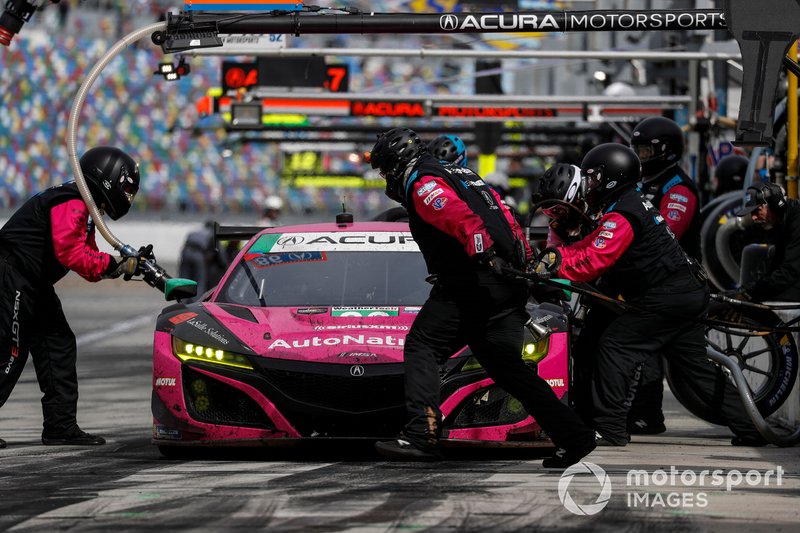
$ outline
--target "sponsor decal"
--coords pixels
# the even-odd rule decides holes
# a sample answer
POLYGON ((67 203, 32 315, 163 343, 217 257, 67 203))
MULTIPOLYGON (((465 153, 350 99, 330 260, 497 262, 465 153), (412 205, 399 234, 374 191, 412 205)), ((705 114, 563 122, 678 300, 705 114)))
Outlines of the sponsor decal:
POLYGON ((12 344, 10 353, 10 357, 4 371, 5 375, 10 373, 15 361, 19 357, 20 345, 20 327, 19 316, 21 292, 17 289, 15 292, 15 298, 12 316, 11 329, 12 337, 11 335, 12 344))
POLYGON ((440 16, 440 28, 444 31, 451 31, 457 29, 458 25, 458 17, 453 14, 448 14, 440 16))
POLYGON ((206 323, 196 319, 197 318, 191 318, 186 322, 201 331, 207 335, 225 345, 229 344, 229 340, 221 334, 215 329, 211 327, 206 323))
POLYGON ((418 314, 421 309, 421 307, 417 306, 408 306, 410 307, 405 307, 402 312, 405 314, 418 314))
POLYGON ((671 193, 669 196, 670 199, 675 200, 679 202, 686 203, 688 203, 689 199, 686 196, 674 193, 671 193))
POLYGON ((430 205, 431 202, 438 196, 443 193, 443 189, 439 188, 437 188, 425 197, 424 201, 423 199, 425 205, 430 205))
POLYGON ((667 208, 670 209, 674 209, 685 213, 686 211, 686 206, 679 203, 668 203, 667 208))
POLYGON ((417 195, 421 197, 423 195, 437 186, 437 182, 431 181, 420 186, 417 190, 417 195))
POLYGON ((410 232, 311 232, 300 235, 282 236, 276 240, 275 235, 271 234, 262 235, 256 243, 247 251, 251 254, 278 252, 313 252, 336 251, 388 251, 417 252, 419 249, 410 232))
POLYGON ((562 387, 564 386, 564 382, 563 378, 555 378, 551 379, 545 379, 549 386, 554 387, 562 387))
POLYGON ((602 237, 598 237, 593 241, 593 246, 596 248, 601 249, 605 248, 607 244, 606 245, 605 239, 601 238, 602 237))
POLYGON ((682 183, 682 180, 680 176, 675 176, 662 187, 662 194, 666 194, 671 188, 678 185, 682 183))
POLYGON ((450 166, 449 165, 448 170, 451 174, 465 174, 474 175, 474 172, 469 169, 470 168, 462 167, 450 166))
POLYGON ((615 229, 617 226, 615 222, 611 221, 605 221, 602 225, 603 228, 606 229, 615 229))
POLYGON ((315 336, 299 340, 292 340, 291 342, 281 339, 276 339, 266 348, 270 350, 277 348, 290 349, 329 346, 349 345, 352 344, 360 345, 369 344, 367 345, 402 347, 404 344, 404 338, 390 335, 382 336, 369 336, 362 334, 344 335, 340 337, 321 337, 315 336))
POLYGON ((333 330, 354 329, 359 329, 357 330, 368 329, 407 331, 410 327, 406 325, 380 324, 336 324, 338 325, 315 326, 312 330, 319 331, 333 330))
POLYGON ((245 261, 250 262, 257 268, 263 268, 286 264, 309 262, 322 262, 327 261, 327 256, 325 252, 288 252, 270 253, 260 252, 258 253, 246 253, 244 257, 245 261))
POLYGON ((169 319, 169 322, 176 325, 184 322, 188 320, 197 316, 197 313, 191 312, 186 312, 174 316, 169 319))
POLYGON ((295 246, 303 243, 305 239, 302 235, 292 235, 279 238, 276 243, 279 246, 285 247, 286 246, 295 246))
POLYGON ((444 198, 439 198, 435 199, 432 205, 433 205, 434 209, 439 210, 443 209, 445 205, 447 202, 447 198, 442 197, 444 198))
POLYGON ((473 239, 475 251, 476 253, 480 253, 484 252, 484 246, 482 236, 482 234, 478 233, 473 235, 473 239))
POLYGON ((615 234, 609 231, 600 231, 599 234, 600 237, 608 238, 609 239, 613 238, 614 235, 615 234))
POLYGON ((606 189, 610 189, 614 188, 617 184, 617 181, 615 180, 611 180, 613 181, 608 182, 605 187, 606 189))
POLYGON ((399 307, 371 307, 358 306, 354 307, 331 307, 331 315, 335 317, 364 317, 387 316, 398 316, 399 312, 399 307))
POLYGON ((377 354, 372 353, 368 352, 343 352, 338 355, 339 358, 347 358, 351 357, 362 358, 378 358, 377 354))
POLYGON ((307 315, 320 314, 327 313, 328 309, 327 307, 312 307, 310 308, 298 308, 295 312, 296 314, 307 315))
POLYGON ((422 103, 418 102, 398 102, 356 101, 351 104, 350 113, 354 116, 379 116, 402 117, 422 117, 426 116, 425 110, 422 103))
POLYGON ((458 31, 477 30, 484 31, 511 30, 528 32, 549 29, 557 31, 561 29, 555 17, 549 13, 543 16, 532 14, 494 14, 474 15, 470 14, 462 17, 454 14, 446 14, 441 16, 439 21, 440 27, 443 31, 458 31))
POLYGON ((351 376, 356 377, 360 377, 364 375, 365 371, 364 367, 361 365, 354 365, 350 367, 350 372, 351 376))
POLYGON ((670 210, 669 212, 668 210, 667 216, 670 220, 677 221, 681 220, 681 215, 678 211, 674 210, 670 210))
POLYGON ((558 116, 558 110, 550 108, 530 108, 508 107, 493 107, 445 106, 435 107, 434 116, 445 117, 496 117, 519 118, 541 117, 548 118, 558 116))
POLYGON ((658 214, 654 215, 654 220, 656 223, 657 224, 661 224, 665 222, 664 218, 663 217, 659 212, 658 214))
POLYGON ((486 204, 492 209, 496 209, 497 207, 491 195, 491 194, 486 191, 480 191, 483 198, 486 204))
POLYGON ((636 30, 640 31, 664 29, 704 29, 715 29, 726 23, 723 10, 716 12, 688 12, 648 13, 644 12, 628 13, 604 13, 596 12, 570 13, 566 14, 564 31, 609 30, 636 30))
POLYGON ((182 440, 182 434, 181 430, 175 429, 160 425, 154 425, 153 432, 155 438, 175 440, 182 440))
POLYGON ((172 377, 160 377, 155 379, 155 386, 161 386, 174 387, 176 384, 176 378, 172 377))

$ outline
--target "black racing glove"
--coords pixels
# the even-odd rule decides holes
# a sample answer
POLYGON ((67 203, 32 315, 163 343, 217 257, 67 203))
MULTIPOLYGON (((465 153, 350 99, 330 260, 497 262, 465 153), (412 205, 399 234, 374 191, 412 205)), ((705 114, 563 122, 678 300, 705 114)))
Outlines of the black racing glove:
POLYGON ((106 271, 106 273, 102 276, 107 279, 115 279, 121 277, 126 281, 128 281, 139 272, 139 258, 135 257, 127 257, 125 258, 120 258, 119 262, 117 262, 112 258, 106 271))
POLYGON ((137 253, 137 257, 142 260, 151 260, 155 261, 155 257, 153 251, 153 246, 151 243, 146 246, 141 246, 137 253))
POLYGON ((479 263, 487 268, 496 276, 503 279, 511 279, 515 277, 511 270, 510 265, 501 257, 497 255, 493 248, 489 248, 487 251, 481 254, 478 259, 479 263))

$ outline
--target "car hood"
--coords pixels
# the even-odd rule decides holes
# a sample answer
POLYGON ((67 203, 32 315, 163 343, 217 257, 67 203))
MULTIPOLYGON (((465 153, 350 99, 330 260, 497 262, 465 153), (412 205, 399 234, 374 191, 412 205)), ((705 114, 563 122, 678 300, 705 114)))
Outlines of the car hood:
POLYGON ((185 340, 240 353, 278 359, 313 362, 344 363, 348 364, 395 363, 402 361, 405 338, 420 306, 332 307, 323 306, 307 307, 279 307, 255 308, 209 302, 190 304, 183 312, 174 314, 171 320, 182 319, 172 329, 172 334, 185 340))

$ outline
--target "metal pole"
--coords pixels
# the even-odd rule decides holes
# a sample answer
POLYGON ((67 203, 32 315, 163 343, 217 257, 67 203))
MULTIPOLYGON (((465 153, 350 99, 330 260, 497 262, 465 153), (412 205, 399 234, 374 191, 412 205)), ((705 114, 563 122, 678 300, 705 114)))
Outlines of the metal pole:
POLYGON ((375 57, 404 57, 424 59, 429 58, 478 59, 568 59, 591 60, 672 60, 676 61, 687 60, 741 61, 741 53, 689 52, 614 51, 554 51, 532 50, 504 50, 490 51, 486 50, 426 49, 340 48, 294 48, 272 49, 260 47, 256 45, 230 45, 226 44, 221 47, 189 50, 183 53, 188 55, 203 56, 230 56, 299 57, 322 56, 375 57))
POLYGON ((287 91, 257 89, 250 92, 254 98, 279 100, 281 99, 366 101, 377 102, 418 102, 439 105, 454 104, 452 105, 465 104, 505 107, 516 105, 580 105, 584 104, 615 105, 630 107, 641 105, 650 105, 660 107, 680 106, 690 104, 691 96, 629 96, 623 97, 599 95, 595 96, 551 96, 497 95, 493 98, 487 94, 469 95, 449 95, 445 94, 423 95, 388 95, 381 93, 338 93, 287 91))
MULTIPOLYGON (((789 198, 798 198, 798 102, 797 98, 798 84, 798 77, 788 70, 787 111, 787 172, 786 177, 787 193, 789 198)), ((797 41, 789 49, 789 57, 796 62, 798 57, 797 46, 797 41)))
MULTIPOLYGON (((251 13, 243 14, 198 12, 193 14, 192 24, 216 23, 220 33, 252 34, 289 34, 298 36, 305 34, 362 34, 373 33, 396 34, 449 34, 466 33, 545 32, 556 33, 582 31, 598 32, 619 31, 654 31, 709 30, 725 28, 724 10, 653 10, 537 11, 494 13, 392 14, 381 13, 315 14, 293 12, 276 14, 251 13)), ((169 31, 180 28, 182 22, 190 30, 187 19, 171 16, 169 31)))

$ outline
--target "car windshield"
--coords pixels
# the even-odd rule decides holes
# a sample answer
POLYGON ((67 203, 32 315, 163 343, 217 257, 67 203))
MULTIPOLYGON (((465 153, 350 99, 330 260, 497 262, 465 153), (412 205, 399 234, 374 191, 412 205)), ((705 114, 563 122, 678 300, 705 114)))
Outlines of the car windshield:
POLYGON ((404 251, 300 251, 296 252, 264 252, 245 255, 235 268, 220 292, 217 301, 252 306, 270 307, 331 306, 374 306, 378 305, 417 306, 425 303, 431 287, 425 280, 427 270, 421 253, 404 251))

